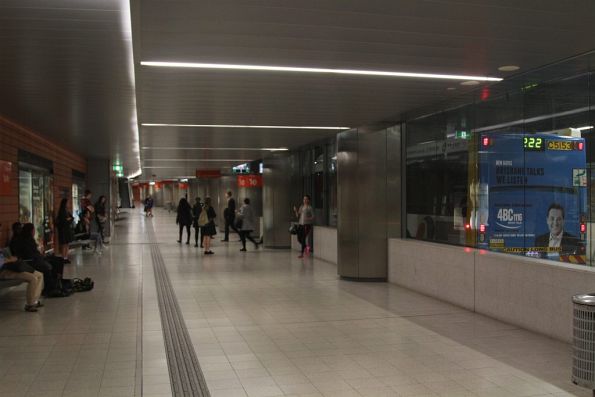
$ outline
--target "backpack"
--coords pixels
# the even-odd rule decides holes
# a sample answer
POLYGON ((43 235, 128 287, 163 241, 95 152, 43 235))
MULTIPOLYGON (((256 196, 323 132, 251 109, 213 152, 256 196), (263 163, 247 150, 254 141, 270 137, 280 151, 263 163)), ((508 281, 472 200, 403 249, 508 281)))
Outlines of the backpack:
POLYGON ((72 290, 75 292, 83 292, 92 290, 94 286, 94 281, 90 278, 86 277, 84 280, 77 278, 72 279, 72 290))
POLYGON ((207 207, 203 208, 198 218, 198 225, 201 227, 206 226, 208 223, 209 222, 207 212, 207 207))

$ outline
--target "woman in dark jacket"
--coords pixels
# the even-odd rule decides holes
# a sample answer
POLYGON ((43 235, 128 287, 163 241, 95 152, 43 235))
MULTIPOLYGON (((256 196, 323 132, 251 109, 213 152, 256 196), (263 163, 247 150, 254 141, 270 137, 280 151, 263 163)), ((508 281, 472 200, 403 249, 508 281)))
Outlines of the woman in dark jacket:
POLYGON ((35 229, 33 224, 28 223, 23 226, 22 232, 18 235, 17 244, 18 250, 15 254, 19 259, 30 262, 31 266, 37 271, 43 273, 44 279, 44 290, 43 294, 46 296, 53 296, 57 289, 57 281, 61 276, 63 272, 63 266, 56 264, 53 266, 45 260, 45 257, 41 253, 35 240, 35 229))
MULTIPOLYGON (((202 205, 201 201, 199 197, 198 196, 195 200, 195 204, 192 208, 193 223, 193 227, 195 230, 195 247, 198 247, 199 236, 201 227, 200 229, 198 222, 199 217, 202 210, 202 205)), ((202 241, 201 241, 200 247, 203 248, 202 241)))
POLYGON ((205 250, 203 254, 211 255, 209 254, 214 254, 210 249, 211 237, 216 234, 216 230, 214 220, 216 217, 216 213, 212 206, 212 202, 210 197, 206 197, 202 211, 199 217, 198 223, 201 228, 202 242, 205 250))
POLYGON ((94 206, 95 210, 95 220, 97 224, 99 233, 103 242, 105 243, 104 234, 104 228, 107 222, 107 217, 106 206, 107 198, 102 194, 97 201, 94 206))
POLYGON ((72 228, 72 224, 73 218, 72 214, 68 211, 67 206, 68 198, 63 198, 60 204, 58 215, 56 220, 56 224, 58 233, 58 237, 60 248, 60 252, 61 256, 66 263, 71 263, 68 259, 69 248, 69 244, 74 240, 74 233, 72 228))
POLYGON ((182 242, 183 229, 186 228, 187 232, 187 239, 186 244, 189 244, 190 238, 190 227, 192 223, 192 209, 186 199, 182 198, 179 202, 177 210, 177 215, 176 222, 179 226, 179 239, 177 240, 178 244, 182 242))

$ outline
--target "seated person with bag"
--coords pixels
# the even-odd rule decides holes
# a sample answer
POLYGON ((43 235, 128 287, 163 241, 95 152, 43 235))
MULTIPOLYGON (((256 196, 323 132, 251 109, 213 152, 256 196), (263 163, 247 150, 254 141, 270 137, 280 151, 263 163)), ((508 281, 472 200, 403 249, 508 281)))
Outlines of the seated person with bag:
POLYGON ((35 234, 34 224, 28 223, 23 226, 22 230, 17 236, 13 245, 15 250, 13 253, 17 258, 30 264, 33 269, 43 274, 44 278, 44 286, 43 295, 49 297, 57 297, 64 296, 59 288, 59 281, 62 277, 63 271, 63 261, 54 261, 50 264, 39 250, 38 245, 34 238, 35 234))
POLYGON ((25 311, 30 312, 36 312, 38 308, 44 305, 39 301, 44 284, 42 273, 36 271, 28 264, 11 255, 8 250, 0 251, 0 279, 11 280, 19 280, 27 283, 25 311))

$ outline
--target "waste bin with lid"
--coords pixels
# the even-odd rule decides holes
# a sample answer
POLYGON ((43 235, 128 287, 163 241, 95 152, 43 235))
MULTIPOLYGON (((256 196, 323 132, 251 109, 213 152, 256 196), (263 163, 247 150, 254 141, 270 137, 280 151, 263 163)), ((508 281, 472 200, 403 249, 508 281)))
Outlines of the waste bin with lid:
POLYGON ((572 382, 583 387, 595 390, 595 293, 573 295, 573 357, 572 382))

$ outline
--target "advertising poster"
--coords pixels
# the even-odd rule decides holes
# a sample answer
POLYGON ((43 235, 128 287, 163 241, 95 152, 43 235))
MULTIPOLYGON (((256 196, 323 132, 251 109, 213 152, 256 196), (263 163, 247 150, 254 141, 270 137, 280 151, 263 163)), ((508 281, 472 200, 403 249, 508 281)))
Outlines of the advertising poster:
POLYGON ((480 201, 478 217, 479 240, 481 246, 491 250, 579 263, 584 263, 587 201, 586 180, 586 160, 584 139, 546 134, 533 135, 515 134, 488 134, 481 137, 480 146, 480 201))
POLYGON ((7 161, 0 161, 0 196, 7 196, 11 195, 11 181, 12 167, 12 163, 7 161))

